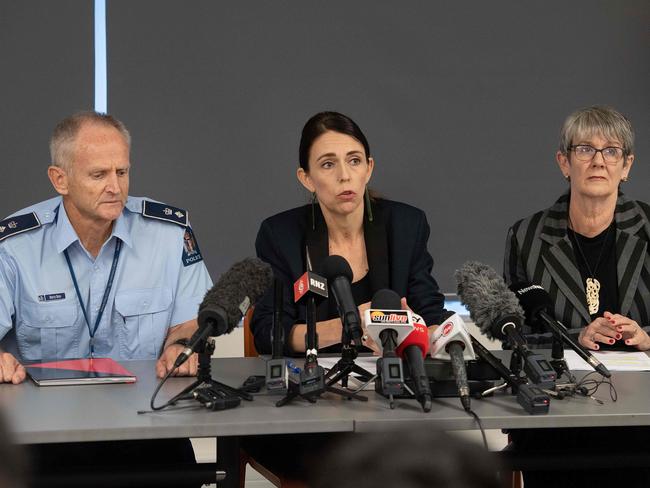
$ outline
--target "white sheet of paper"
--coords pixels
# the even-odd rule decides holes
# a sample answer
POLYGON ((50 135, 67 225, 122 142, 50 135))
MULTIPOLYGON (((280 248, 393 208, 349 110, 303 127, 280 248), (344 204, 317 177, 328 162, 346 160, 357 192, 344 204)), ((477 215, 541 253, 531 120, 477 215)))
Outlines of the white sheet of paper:
MULTIPOLYGON (((631 352, 617 351, 595 352, 591 353, 611 371, 650 371, 650 358, 645 352, 631 352)), ((593 368, 572 350, 565 350, 565 359, 570 370, 580 370, 591 371, 593 368)))

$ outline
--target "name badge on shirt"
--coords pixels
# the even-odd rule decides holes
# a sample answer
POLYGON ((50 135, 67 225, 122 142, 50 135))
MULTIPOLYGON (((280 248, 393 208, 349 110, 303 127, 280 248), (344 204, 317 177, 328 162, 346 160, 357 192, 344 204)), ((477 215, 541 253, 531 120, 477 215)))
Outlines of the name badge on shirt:
POLYGON ((38 296, 38 301, 41 302, 47 302, 51 301, 64 300, 66 296, 65 293, 61 292, 63 293, 46 294, 38 296))
POLYGON ((195 237, 192 230, 189 227, 185 229, 183 240, 183 248, 182 261, 184 266, 186 267, 201 261, 203 259, 195 237))

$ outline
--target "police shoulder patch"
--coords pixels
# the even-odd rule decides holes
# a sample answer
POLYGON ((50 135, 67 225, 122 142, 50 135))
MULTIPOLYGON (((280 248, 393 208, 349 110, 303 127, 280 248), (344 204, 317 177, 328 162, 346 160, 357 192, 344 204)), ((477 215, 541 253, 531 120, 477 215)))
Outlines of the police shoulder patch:
POLYGON ((186 227, 188 226, 188 213, 186 210, 171 206, 166 204, 147 200, 143 200, 142 216, 146 217, 166 221, 186 227))
POLYGON ((199 262, 203 260, 197 241, 191 228, 190 227, 186 227, 183 238, 183 245, 182 262, 185 267, 199 262))
POLYGON ((35 212, 11 217, 0 222, 0 242, 7 238, 41 227, 41 223, 38 218, 35 212))

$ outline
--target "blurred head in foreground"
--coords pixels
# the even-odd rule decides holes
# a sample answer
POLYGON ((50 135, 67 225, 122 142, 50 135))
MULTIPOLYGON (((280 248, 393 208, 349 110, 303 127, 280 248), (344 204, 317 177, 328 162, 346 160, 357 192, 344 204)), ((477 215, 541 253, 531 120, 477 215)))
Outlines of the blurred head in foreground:
POLYGON ((315 488, 335 487, 340 488, 373 488, 380 487, 421 488, 496 488, 500 486, 497 476, 499 464, 495 456, 481 446, 433 429, 415 429, 347 436, 329 451, 327 456, 318 463, 319 467, 309 487, 315 488))

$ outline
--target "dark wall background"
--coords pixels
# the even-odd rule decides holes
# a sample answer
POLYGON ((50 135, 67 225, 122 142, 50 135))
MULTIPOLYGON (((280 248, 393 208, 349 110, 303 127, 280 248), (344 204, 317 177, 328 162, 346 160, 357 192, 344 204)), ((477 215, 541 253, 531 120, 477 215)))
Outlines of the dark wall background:
MULTIPOLYGON (((650 3, 646 1, 451 1, 447 2, 309 1, 108 1, 109 110, 128 124, 134 137, 131 194, 150 196, 188 209, 202 250, 214 278, 240 258, 254 253, 254 240, 261 218, 308 201, 296 178, 298 136, 306 119, 319 110, 334 109, 352 116, 365 131, 377 162, 372 186, 386 197, 411 203, 426 210, 432 229, 429 247, 436 261, 434 274, 445 291, 454 291, 453 271, 468 259, 478 259, 500 269, 506 229, 517 219, 551 204, 566 186, 554 162, 558 131, 566 115, 576 108, 597 103, 612 105, 630 117, 637 132, 637 161, 625 190, 630 196, 647 201, 650 170, 647 163, 649 118, 650 3)), ((0 50, 5 67, 0 86, 10 108, 0 112, 4 182, 0 199, 4 214, 51 195, 45 175, 47 139, 55 121, 73 110, 92 105, 92 2, 23 3, 1 7, 0 50)))
POLYGON ((48 142, 52 129, 65 114, 84 108, 92 108, 94 93, 93 3, 70 0, 49 1, 22 0, 18 2, 0 0, 0 219, 24 207, 53 195, 53 190, 47 178, 46 170, 50 162, 48 142))

